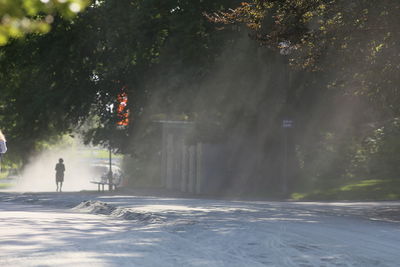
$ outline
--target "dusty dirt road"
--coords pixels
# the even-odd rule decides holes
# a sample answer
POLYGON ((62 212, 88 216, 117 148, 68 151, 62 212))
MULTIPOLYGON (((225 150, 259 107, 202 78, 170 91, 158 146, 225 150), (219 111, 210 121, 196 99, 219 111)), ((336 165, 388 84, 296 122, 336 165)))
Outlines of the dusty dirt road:
POLYGON ((0 192, 0 266, 222 266, 399 266, 400 228, 396 213, 399 209, 400 203, 394 202, 372 203, 313 203, 236 201, 105 195, 70 193, 57 194, 51 193, 21 194, 0 192))

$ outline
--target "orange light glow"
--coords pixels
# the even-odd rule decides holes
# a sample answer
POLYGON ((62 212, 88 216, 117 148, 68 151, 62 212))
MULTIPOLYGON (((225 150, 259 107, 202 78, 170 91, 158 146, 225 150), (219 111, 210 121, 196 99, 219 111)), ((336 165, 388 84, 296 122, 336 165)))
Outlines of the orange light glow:
POLYGON ((118 94, 117 98, 118 104, 117 112, 118 120, 117 125, 122 126, 127 126, 129 123, 129 110, 127 109, 128 97, 126 93, 124 92, 119 94, 118 94))

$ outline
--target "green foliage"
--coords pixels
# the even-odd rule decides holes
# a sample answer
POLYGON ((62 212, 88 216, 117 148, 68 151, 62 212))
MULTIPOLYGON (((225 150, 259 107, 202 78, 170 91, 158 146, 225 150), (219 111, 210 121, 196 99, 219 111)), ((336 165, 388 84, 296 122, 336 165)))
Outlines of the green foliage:
POLYGON ((197 134, 188 142, 230 142, 233 147, 229 160, 233 172, 248 179, 246 184, 257 190, 264 187, 273 192, 280 186, 282 151, 281 118, 288 117, 294 119, 296 125, 288 137, 291 159, 290 165, 293 173, 290 187, 294 189, 336 191, 345 194, 371 186, 355 186, 345 190, 342 186, 368 180, 398 179, 400 171, 396 163, 400 148, 397 119, 400 115, 398 87, 399 83, 397 45, 400 39, 397 29, 399 4, 394 1, 324 1, 281 1, 257 0, 226 12, 232 7, 240 5, 239 1, 105 0, 97 1, 76 16, 71 4, 80 2, 83 10, 88 1, 22 1, 7 1, 7 11, 0 3, 0 15, 11 19, 44 25, 42 31, 50 31, 45 35, 29 34, 38 31, 35 27, 5 30, 7 18, 0 25, 0 40, 27 34, 25 38, 13 39, 0 49, 0 121, 11 148, 7 157, 21 156, 26 159, 30 153, 78 127, 86 134, 86 142, 112 146, 113 150, 134 156, 135 168, 128 164, 133 176, 141 179, 156 169, 153 163, 159 161, 151 121, 159 119, 197 120, 197 134), (121 129, 116 127, 118 117, 115 111, 117 96, 123 89, 129 96, 130 125, 121 129), (243 22, 250 30, 250 36, 259 42, 250 45, 242 39, 247 34, 243 22), (280 54, 282 49, 290 53, 283 58, 280 54))
POLYGON ((77 13, 85 9, 91 1, 89 0, 66 0, 62 1, 58 0, 2 0, 0 3, 0 46, 7 44, 10 38, 19 38, 29 33, 45 33, 49 32, 54 19, 54 15, 58 12, 62 16, 69 19, 75 17, 77 13))
POLYGON ((371 132, 371 134, 365 138, 364 147, 364 172, 365 176, 377 179, 398 179, 400 171, 400 167, 397 159, 400 152, 400 122, 398 118, 387 121, 382 124, 371 132))
POLYGON ((348 131, 345 136, 335 140, 331 134, 329 138, 322 138, 317 148, 303 148, 305 152, 312 153, 314 157, 303 159, 304 163, 301 169, 301 175, 303 186, 297 187, 297 189, 307 193, 301 193, 291 196, 297 199, 307 198, 330 199, 395 199, 400 196, 398 191, 399 177, 400 171, 397 158, 400 152, 400 139, 399 122, 397 118, 384 122, 379 125, 369 125, 363 128, 362 134, 356 134, 348 131))
POLYGON ((400 197, 400 182, 398 179, 392 180, 385 179, 387 180, 366 180, 356 183, 351 183, 343 186, 322 190, 316 190, 311 192, 305 193, 293 193, 291 197, 294 200, 365 200, 398 200, 400 197))
POLYGON ((0 179, 3 179, 7 177, 8 175, 8 171, 3 171, 3 167, 2 170, 0 173, 0 179))
POLYGON ((398 57, 392 56, 397 54, 397 47, 400 37, 398 30, 400 3, 392 0, 374 0, 350 1, 342 0, 292 1, 254 0, 228 12, 223 12, 215 16, 211 16, 212 20, 219 23, 246 23, 252 31, 252 36, 262 44, 278 51, 283 51, 282 44, 286 44, 289 60, 291 67, 328 74, 331 81, 327 81, 330 87, 336 90, 364 97, 384 112, 399 114, 398 103, 400 99, 397 93, 399 82, 397 72, 397 67, 400 63, 398 57))
POLYGON ((91 104, 85 101, 95 98, 96 90, 90 76, 91 70, 87 68, 92 64, 80 56, 70 52, 85 45, 85 41, 81 43, 72 42, 68 43, 69 38, 76 34, 71 28, 65 32, 60 33, 72 23, 57 19, 54 24, 54 31, 44 36, 30 36, 23 40, 18 40, 2 48, 0 54, 1 65, 0 69, 2 94, 0 98, 0 115, 2 122, 2 129, 5 133, 11 148, 10 153, 22 154, 27 157, 30 151, 35 148, 35 141, 48 140, 69 131, 71 125, 78 124, 91 108, 91 104))
MULTIPOLYGON (((0 119, 13 153, 27 157, 36 146, 36 142, 69 132, 77 126, 84 125, 86 120, 92 120, 92 130, 87 130, 87 142, 108 145, 112 136, 111 144, 117 151, 132 152, 126 143, 127 135, 135 135, 134 126, 139 123, 144 115, 144 107, 158 88, 153 88, 149 81, 162 83, 168 77, 183 71, 197 74, 185 82, 189 83, 202 76, 200 69, 205 68, 214 60, 214 55, 222 45, 222 38, 201 13, 206 10, 222 9, 228 1, 204 1, 193 3, 189 1, 182 1, 178 4, 174 1, 133 1, 129 0, 113 1, 97 1, 72 21, 64 20, 59 16, 55 16, 52 25, 52 31, 45 35, 28 35, 25 39, 15 40, 0 49, 0 84, 2 91, 0 98, 0 119), (115 124, 118 119, 116 112, 110 112, 110 104, 117 105, 117 96, 124 86, 130 98, 128 103, 133 123, 126 129, 116 129, 115 124)), ((175 89, 166 91, 164 111, 173 105, 173 98, 179 92, 175 89)), ((67 7, 76 1, 71 0, 53 8, 67 7)), ((152 114, 161 112, 155 110, 152 114)))
POLYGON ((327 190, 350 182, 365 179, 398 179, 400 172, 397 162, 399 136, 394 123, 399 115, 398 72, 397 67, 400 63, 396 46, 400 40, 397 28, 399 17, 400 4, 395 1, 371 1, 367 0, 350 2, 345 0, 325 1, 288 1, 253 0, 234 9, 207 16, 210 20, 223 26, 231 24, 246 24, 251 31, 251 36, 260 44, 285 55, 292 73, 299 72, 304 77, 293 82, 295 86, 287 86, 287 110, 292 110, 291 116, 301 126, 295 129, 296 143, 296 158, 299 164, 298 181, 296 188, 302 188, 306 190, 327 190))
POLYGON ((0 189, 6 189, 10 187, 11 185, 7 183, 0 183, 0 189))

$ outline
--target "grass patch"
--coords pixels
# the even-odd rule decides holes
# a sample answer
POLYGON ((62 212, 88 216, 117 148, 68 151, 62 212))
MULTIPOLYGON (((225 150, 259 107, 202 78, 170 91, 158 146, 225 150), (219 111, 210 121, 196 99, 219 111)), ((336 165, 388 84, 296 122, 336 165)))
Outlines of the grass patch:
POLYGON ((371 179, 345 185, 329 189, 323 190, 316 190, 312 192, 304 193, 293 193, 291 196, 293 200, 400 200, 400 180, 381 180, 371 179))
POLYGON ((12 186, 10 185, 12 184, 5 183, 0 183, 0 189, 7 189, 12 186))
POLYGON ((0 179, 4 179, 7 178, 7 177, 9 173, 8 171, 1 171, 0 174, 0 179))

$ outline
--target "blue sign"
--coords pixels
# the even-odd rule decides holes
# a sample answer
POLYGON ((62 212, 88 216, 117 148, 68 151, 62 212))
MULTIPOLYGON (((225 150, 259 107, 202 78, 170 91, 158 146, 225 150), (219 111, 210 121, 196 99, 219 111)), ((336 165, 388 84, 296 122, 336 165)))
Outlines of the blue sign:
POLYGON ((293 128, 294 124, 294 122, 295 121, 286 119, 282 121, 282 127, 285 128, 293 128))

